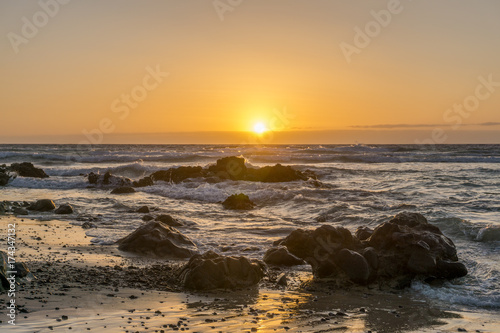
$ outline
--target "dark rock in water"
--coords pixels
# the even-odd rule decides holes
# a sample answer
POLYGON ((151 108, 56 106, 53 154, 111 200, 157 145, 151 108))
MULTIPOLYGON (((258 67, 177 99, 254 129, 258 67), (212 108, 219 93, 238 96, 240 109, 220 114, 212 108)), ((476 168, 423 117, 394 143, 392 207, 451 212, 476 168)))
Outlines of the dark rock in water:
POLYGON ((98 227, 94 224, 90 222, 85 222, 82 224, 82 228, 85 229, 97 228, 98 227))
POLYGON ((156 181, 160 180, 162 181, 178 183, 183 181, 189 178, 194 178, 203 177, 205 174, 203 168, 200 166, 192 167, 194 166, 182 166, 177 168, 171 168, 167 170, 161 170, 153 173, 150 177, 156 181))
POLYGON ((183 268, 180 274, 181 280, 186 288, 198 290, 227 289, 232 289, 252 286, 260 282, 264 274, 264 264, 255 260, 250 260, 244 257, 229 257, 220 255, 212 251, 208 251, 202 255, 194 255, 183 268))
POLYGON ((92 172, 87 176, 88 178, 88 182, 91 184, 97 184, 99 180, 100 176, 101 175, 92 172))
POLYGON ((464 264, 457 261, 443 260, 438 260, 436 264, 436 277, 441 278, 447 279, 451 279, 457 277, 461 277, 467 275, 468 273, 467 269, 464 264))
POLYGON ((18 262, 14 263, 14 268, 11 268, 8 260, 8 256, 6 252, 0 250, 0 292, 7 292, 10 288, 10 283, 8 279, 11 275, 6 272, 11 271, 16 271, 15 278, 15 284, 20 283, 24 279, 32 280, 34 277, 24 263, 18 262))
POLYGON ((301 265, 305 264, 304 260, 303 260, 288 252, 287 248, 283 246, 274 247, 266 251, 263 260, 266 264, 270 265, 283 266, 288 266, 301 265))
POLYGON ((306 180, 309 178, 301 172, 292 168, 291 166, 282 166, 281 164, 277 164, 274 166, 266 166, 261 168, 255 169, 248 169, 244 179, 249 181, 272 182, 287 182, 299 180, 306 180))
POLYGON ((142 213, 146 214, 150 212, 150 210, 148 206, 143 206, 139 208, 139 210, 138 208, 136 212, 141 213, 142 213))
POLYGON ((55 212, 57 214, 72 214, 74 211, 73 207, 69 204, 63 204, 65 205, 61 205, 55 212))
POLYGON ((250 200, 248 196, 242 193, 238 194, 234 194, 228 197, 222 204, 226 209, 245 210, 249 210, 254 208, 255 204, 250 200))
POLYGON ((245 178, 247 172, 247 168, 245 164, 245 159, 241 157, 231 156, 229 157, 225 157, 221 159, 217 160, 216 165, 209 166, 208 170, 214 174, 218 177, 223 179, 242 180, 245 178))
MULTIPOLYGON (((203 168, 200 166, 184 166, 157 171, 152 174, 148 177, 144 178, 137 182, 134 182, 134 186, 147 186, 152 185, 153 181, 163 181, 177 183, 184 181, 191 178, 202 178, 209 183, 217 183, 225 179, 237 180, 267 182, 288 182, 290 181, 316 179, 316 175, 310 170, 303 171, 296 170, 289 166, 283 166, 280 164, 258 168, 247 168, 244 157, 229 156, 217 160, 216 164, 203 168)), ((316 182, 315 186, 321 186, 320 182, 316 182)))
POLYGON ((155 221, 159 221, 164 223, 165 224, 170 226, 173 227, 183 226, 183 224, 176 219, 169 215, 160 215, 156 217, 155 221))
POLYGON ((142 220, 147 222, 148 221, 154 220, 154 217, 150 215, 144 215, 142 218, 142 220))
POLYGON ((151 255, 159 257, 188 258, 195 254, 197 249, 194 243, 187 237, 174 228, 157 221, 151 221, 145 225, 141 226, 129 235, 117 241, 120 250, 147 255, 151 255))
POLYGON ((42 200, 37 200, 35 203, 31 204, 28 208, 29 210, 45 212, 46 211, 51 211, 55 209, 56 207, 53 201, 49 199, 40 199, 42 200))
POLYGON ((363 227, 358 227, 355 233, 356 238, 357 238, 361 241, 368 239, 373 233, 373 229, 369 228, 365 226, 361 226, 363 227))
POLYGON ((17 207, 13 208, 13 213, 16 215, 27 215, 30 213, 24 208, 20 207, 17 207))
POLYGON ((87 176, 89 183, 93 185, 105 187, 128 187, 132 186, 133 182, 128 178, 112 175, 108 170, 104 175, 97 173, 90 172, 87 176))
POLYGON ((437 227, 428 223, 423 215, 416 213, 409 213, 405 212, 397 215, 389 221, 381 224, 372 231, 366 228, 359 228, 354 236, 346 229, 341 227, 323 226, 314 230, 296 230, 283 240, 278 243, 287 247, 288 251, 299 258, 306 260, 312 266, 314 277, 319 278, 336 278, 342 280, 345 276, 349 281, 359 284, 365 284, 373 282, 386 282, 390 285, 407 286, 415 276, 450 279, 464 276, 468 273, 466 267, 458 261, 455 247, 452 241, 441 233, 437 227))
POLYGON ((24 177, 41 178, 47 178, 49 177, 42 169, 34 167, 35 166, 31 163, 27 162, 22 162, 24 163, 15 163, 11 164, 10 169, 12 171, 16 172, 20 176, 24 177))
POLYGON ((144 187, 154 185, 153 179, 149 176, 148 176, 136 181, 134 181, 133 184, 134 187, 144 187))
POLYGON ((0 186, 5 186, 7 185, 9 180, 10 180, 11 176, 5 172, 2 172, 0 169, 0 186))
POLYGON ((111 194, 127 194, 134 193, 136 192, 134 188, 130 187, 120 187, 113 189, 111 192, 111 194))

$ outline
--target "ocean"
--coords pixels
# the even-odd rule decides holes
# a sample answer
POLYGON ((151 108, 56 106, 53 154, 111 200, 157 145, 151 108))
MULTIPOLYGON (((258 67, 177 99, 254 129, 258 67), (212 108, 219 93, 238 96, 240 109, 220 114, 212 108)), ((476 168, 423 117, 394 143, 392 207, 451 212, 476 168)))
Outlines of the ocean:
POLYGON ((98 227, 87 231, 88 240, 97 245, 108 246, 143 224, 142 215, 134 212, 140 206, 158 207, 156 214, 169 214, 186 223, 179 230, 193 239, 202 252, 210 249, 229 255, 241 255, 260 259, 274 241, 284 237, 297 228, 315 228, 324 224, 344 226, 354 232, 360 226, 374 227, 402 211, 419 212, 451 238, 457 247, 459 258, 469 268, 468 276, 435 287, 419 281, 412 283, 411 292, 425 296, 431 302, 462 311, 475 310, 499 312, 500 306, 500 145, 441 145, 429 147, 414 145, 268 145, 264 146, 214 145, 101 145, 85 151, 76 145, 0 145, 0 163, 31 162, 45 171, 51 178, 39 179, 18 177, 0 189, 0 200, 25 201, 48 198, 59 204, 70 203, 77 213, 67 218, 44 212, 26 217, 40 220, 63 219, 76 226, 90 220, 98 227), (279 163, 303 170, 309 169, 317 174, 321 187, 313 182, 265 183, 226 180, 218 183, 209 183, 195 178, 178 184, 159 182, 152 186, 144 187, 129 195, 111 195, 109 189, 89 188, 85 173, 110 171, 116 175, 138 179, 155 171, 183 165, 206 166, 225 156, 244 156, 249 166, 273 165, 279 163), (219 203, 234 193, 246 193, 257 206, 255 210, 245 212, 226 210, 219 203))

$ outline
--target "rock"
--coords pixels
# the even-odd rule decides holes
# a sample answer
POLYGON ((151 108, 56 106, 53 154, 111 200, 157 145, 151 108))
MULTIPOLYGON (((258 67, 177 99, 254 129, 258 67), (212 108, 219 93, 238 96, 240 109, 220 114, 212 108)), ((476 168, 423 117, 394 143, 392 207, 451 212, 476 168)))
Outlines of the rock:
POLYGON ((91 184, 98 184, 98 183, 100 176, 101 175, 92 172, 87 176, 88 178, 88 182, 91 184))
POLYGON ((8 260, 8 256, 6 252, 0 250, 0 292, 7 292, 10 288, 10 282, 8 279, 11 274, 6 273, 9 271, 16 271, 15 278, 15 284, 18 284, 24 280, 30 280, 34 278, 34 277, 25 264, 21 262, 17 262, 14 264, 14 268, 11 268, 8 260))
POLYGON ((34 167, 35 166, 31 163, 27 162, 22 162, 24 163, 15 163, 11 164, 10 169, 10 170, 15 172, 20 176, 24 177, 41 178, 47 178, 49 177, 42 169, 34 167))
POLYGON ((187 237, 174 228, 157 221, 151 221, 145 225, 141 226, 129 235, 117 241, 120 250, 147 255, 151 255, 159 257, 188 258, 195 254, 197 249, 194 243, 187 237))
POLYGON ((452 279, 458 277, 462 277, 467 275, 468 273, 467 269, 464 264, 456 261, 444 260, 438 260, 436 266, 436 278, 452 279))
POLYGON ((120 187, 113 189, 111 192, 111 194, 127 194, 134 193, 136 192, 134 188, 130 187, 120 187))
POLYGON ((232 156, 228 157, 225 157, 221 159, 217 160, 216 165, 209 166, 208 170, 220 178, 224 179, 241 180, 245 178, 247 172, 247 168, 245 164, 245 159, 241 157, 232 156))
MULTIPOLYGON (((297 229, 278 243, 286 247, 289 252, 299 258, 306 260, 312 267, 314 278, 334 278, 341 282, 346 279, 357 284, 362 285, 373 282, 381 282, 391 286, 408 286, 413 278, 420 276, 426 278, 441 278, 450 279, 464 276, 468 273, 466 267, 458 261, 455 247, 452 241, 441 233, 437 227, 428 223, 422 214, 405 212, 397 215, 387 222, 381 224, 372 231, 366 227, 358 228, 355 237, 345 228, 325 225, 315 230, 307 230, 297 229)), ((272 253, 273 248, 267 252, 272 253)))
POLYGON ((261 168, 255 169, 248 169, 244 178, 245 180, 265 182, 287 182, 299 180, 307 180, 308 178, 306 175, 299 171, 294 169, 290 166, 282 166, 281 164, 277 164, 274 166, 266 166, 261 168))
POLYGON ((358 227, 355 233, 356 238, 357 238, 361 241, 368 239, 373 233, 373 229, 370 228, 365 226, 361 226, 363 227, 358 227))
POLYGON ((288 266, 301 265, 305 264, 304 260, 303 260, 288 252, 287 248, 283 246, 274 247, 266 251, 263 260, 266 264, 270 265, 283 266, 288 266))
POLYGON ((0 186, 5 186, 7 185, 9 180, 10 180, 11 176, 5 172, 0 171, 0 186))
POLYGON ((336 252, 343 248, 353 249, 358 245, 359 241, 353 237, 349 230, 343 227, 337 227, 327 225, 323 225, 315 230, 308 230, 298 229, 294 231, 281 242, 281 245, 286 246, 289 252, 300 258, 305 260, 320 261, 331 253, 336 252))
POLYGON ((28 215, 29 213, 25 208, 17 207, 16 206, 13 210, 13 213, 16 215, 28 215))
POLYGON ((137 181, 134 181, 133 184, 134 187, 144 187, 154 185, 153 178, 152 180, 151 176, 147 176, 137 181))
POLYGON ((356 252, 344 248, 337 253, 335 257, 335 263, 343 272, 347 274, 348 278, 353 282, 363 285, 367 283, 370 275, 370 269, 368 263, 364 257, 360 254, 356 252))
POLYGON ((97 226, 96 225, 92 223, 87 221, 86 223, 85 221, 82 225, 82 228, 85 229, 97 228, 97 226))
POLYGON ((183 224, 176 219, 169 215, 160 215, 156 217, 155 221, 159 221, 163 223, 172 227, 184 226, 183 225, 183 224))
POLYGON ((282 286, 287 286, 288 284, 287 276, 286 273, 282 273, 277 277, 276 284, 282 286))
POLYGON ((167 170, 161 170, 153 173, 150 177, 156 181, 160 180, 162 181, 178 183, 183 181, 189 178, 194 178, 203 177, 205 174, 203 168, 200 166, 192 167, 194 166, 182 166, 177 168, 171 168, 167 170))
POLYGON ((365 248, 360 252, 366 260, 369 265, 372 268, 370 269, 376 270, 378 267, 378 257, 377 253, 375 249, 371 247, 366 247, 368 248, 365 248))
POLYGON ((242 193, 238 194, 234 194, 228 197, 222 204, 226 209, 243 210, 249 210, 254 208, 255 204, 250 200, 248 196, 242 193))
POLYGON ((183 268, 180 274, 180 279, 186 288, 198 290, 231 289, 253 286, 260 282, 264 275, 263 264, 258 261, 248 259, 244 257, 232 257, 219 255, 211 250, 201 255, 194 255, 183 268))
POLYGON ((28 208, 29 210, 45 212, 46 211, 51 211, 55 209, 56 207, 53 201, 49 199, 40 199, 42 200, 37 200, 35 203, 31 204, 28 208))
POLYGON ((136 212, 141 213, 142 213, 146 214, 150 212, 149 207, 147 206, 144 206, 140 207, 140 208, 136 210, 136 212))
POLYGON ((144 215, 142 218, 142 220, 147 222, 148 221, 154 220, 154 217, 150 215, 144 215))
POLYGON ((61 205, 55 212, 57 214, 72 214, 74 211, 73 207, 69 204, 63 204, 65 205, 61 205))

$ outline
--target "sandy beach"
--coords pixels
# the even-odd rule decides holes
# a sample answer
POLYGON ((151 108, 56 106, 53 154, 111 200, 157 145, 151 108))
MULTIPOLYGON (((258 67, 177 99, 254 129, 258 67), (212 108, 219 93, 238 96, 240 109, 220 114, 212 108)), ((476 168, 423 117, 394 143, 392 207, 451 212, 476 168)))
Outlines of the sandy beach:
POLYGON ((14 326, 7 323, 5 306, 8 301, 6 295, 2 295, 1 325, 2 331, 25 332, 80 332, 87 331, 126 332, 147 331, 156 332, 177 330, 199 332, 272 332, 277 331, 300 332, 366 332, 427 331, 454 332, 462 330, 481 332, 496 332, 499 322, 494 313, 448 312, 404 291, 390 292, 358 287, 348 290, 337 290, 324 283, 313 282, 311 273, 304 271, 290 272, 291 280, 288 287, 278 287, 272 281, 273 271, 256 287, 233 291, 191 292, 183 290, 176 282, 175 270, 182 262, 146 258, 119 251, 115 245, 104 246, 91 244, 83 229, 66 221, 41 221, 4 216, 0 218, 2 230, 6 230, 8 224, 16 223, 17 233, 17 260, 25 263, 37 278, 19 285, 16 297, 19 312, 14 326))

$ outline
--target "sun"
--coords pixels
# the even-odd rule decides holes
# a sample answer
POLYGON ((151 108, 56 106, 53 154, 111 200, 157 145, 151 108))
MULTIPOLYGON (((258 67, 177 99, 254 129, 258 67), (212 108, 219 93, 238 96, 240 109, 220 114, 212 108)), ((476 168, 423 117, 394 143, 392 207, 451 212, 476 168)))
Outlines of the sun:
POLYGON ((267 131, 268 130, 265 124, 261 122, 256 122, 253 128, 253 131, 257 134, 261 134, 267 131))

